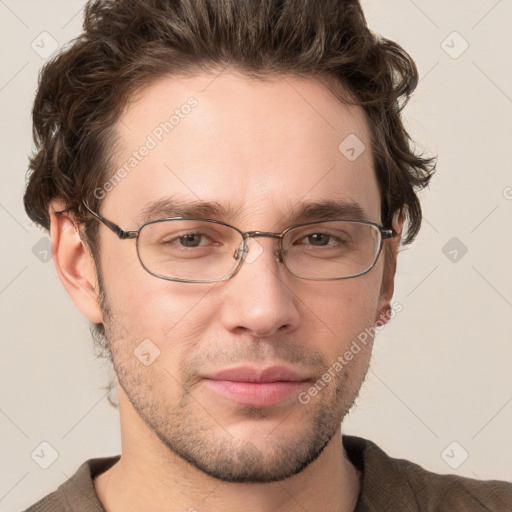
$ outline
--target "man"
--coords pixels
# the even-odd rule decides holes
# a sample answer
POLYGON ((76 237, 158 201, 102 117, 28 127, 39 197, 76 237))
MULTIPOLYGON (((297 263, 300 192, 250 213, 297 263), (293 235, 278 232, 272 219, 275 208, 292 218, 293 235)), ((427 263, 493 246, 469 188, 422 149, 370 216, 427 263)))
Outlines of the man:
POLYGON ((427 186, 435 164, 413 153, 399 113, 418 82, 415 64, 398 45, 369 33, 358 1, 138 0, 99 1, 87 4, 83 35, 43 69, 34 108, 36 147, 24 203, 30 217, 50 230, 58 275, 79 310, 93 323, 95 338, 111 358, 117 376, 122 440, 122 456, 89 460, 55 492, 31 507, 30 511, 233 511, 512 510, 512 485, 496 481, 485 482, 430 473, 410 462, 392 459, 369 440, 341 435, 340 424, 357 396, 369 365, 374 331, 392 316, 393 283, 399 243, 411 243, 420 228, 421 210, 415 190, 427 186))

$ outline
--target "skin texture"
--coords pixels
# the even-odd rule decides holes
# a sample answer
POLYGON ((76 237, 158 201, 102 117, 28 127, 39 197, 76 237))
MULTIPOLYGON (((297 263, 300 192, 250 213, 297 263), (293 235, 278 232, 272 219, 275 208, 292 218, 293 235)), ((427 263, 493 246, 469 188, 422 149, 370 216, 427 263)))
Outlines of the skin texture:
MULTIPOLYGON (((307 404, 300 403, 296 393, 278 404, 262 407, 240 404, 213 391, 205 376, 217 371, 242 365, 258 369, 277 364, 293 370, 304 378, 302 390, 307 390, 350 346, 359 333, 374 325, 386 311, 393 293, 394 264, 384 266, 384 250, 372 271, 355 279, 319 282, 302 280, 290 275, 273 254, 274 241, 269 238, 256 239, 263 252, 228 281, 208 284, 177 283, 156 278, 144 270, 137 257, 134 240, 121 240, 102 224, 100 231, 102 282, 106 300, 101 308, 98 298, 98 281, 93 262, 69 216, 52 217, 51 231, 58 274, 78 308, 93 322, 104 322, 118 379, 122 448, 122 460, 95 480, 96 491, 107 511, 164 510, 241 510, 276 511, 317 510, 353 510, 359 489, 358 473, 342 451, 340 424, 356 398, 368 368, 372 345, 371 341, 307 404), (133 354, 138 345, 148 338, 160 355, 147 367, 133 354)), ((357 202, 364 210, 366 219, 380 223, 380 195, 373 167, 368 126, 362 108, 341 104, 321 82, 289 76, 257 81, 232 71, 160 78, 134 96, 117 124, 118 145, 113 157, 119 169, 158 127, 193 95, 198 104, 102 199, 100 213, 127 230, 141 225, 140 212, 148 203, 169 196, 185 201, 217 202, 230 210, 229 216, 218 218, 243 230, 281 231, 296 222, 293 214, 299 203, 331 200, 357 202), (356 134, 368 148, 352 163, 337 148, 349 134, 356 134)), ((384 242, 396 258, 398 237, 384 242)), ((250 240, 249 251, 258 249, 250 240)), ((395 228, 401 232, 401 218, 395 228)), ((51 208, 62 207, 57 200, 51 208)))

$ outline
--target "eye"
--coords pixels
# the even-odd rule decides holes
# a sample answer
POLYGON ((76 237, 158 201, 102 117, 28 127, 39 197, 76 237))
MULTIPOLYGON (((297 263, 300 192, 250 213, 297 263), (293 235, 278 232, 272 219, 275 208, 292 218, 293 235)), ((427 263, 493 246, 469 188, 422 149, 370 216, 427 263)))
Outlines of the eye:
POLYGON ((198 247, 205 244, 200 243, 205 241, 207 237, 203 234, 197 233, 190 233, 176 238, 180 245, 187 247, 198 247))
POLYGON ((341 247, 347 244, 347 236, 340 232, 336 232, 335 234, 329 232, 315 231, 306 234, 302 233, 295 239, 294 245, 309 247, 324 247, 328 248, 341 247))
POLYGON ((309 244, 317 246, 324 246, 328 244, 332 236, 324 233, 313 233, 304 238, 306 238, 309 244))
POLYGON ((171 233, 161 239, 160 244, 166 248, 179 250, 180 249, 205 249, 220 245, 220 241, 217 236, 216 239, 212 239, 212 237, 201 232, 189 232, 187 233, 171 233))

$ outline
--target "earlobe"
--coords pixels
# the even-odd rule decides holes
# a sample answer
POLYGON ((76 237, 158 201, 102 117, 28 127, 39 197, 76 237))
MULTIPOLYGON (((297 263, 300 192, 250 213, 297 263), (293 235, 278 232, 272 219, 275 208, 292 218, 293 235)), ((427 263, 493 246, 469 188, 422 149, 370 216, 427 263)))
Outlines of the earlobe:
POLYGON ((50 234, 53 252, 53 260, 60 280, 78 309, 91 321, 95 323, 103 323, 103 318, 99 301, 96 272, 94 262, 81 237, 77 226, 74 222, 71 211, 58 214, 54 212, 64 210, 65 206, 62 201, 53 201, 49 207, 50 221, 50 234))

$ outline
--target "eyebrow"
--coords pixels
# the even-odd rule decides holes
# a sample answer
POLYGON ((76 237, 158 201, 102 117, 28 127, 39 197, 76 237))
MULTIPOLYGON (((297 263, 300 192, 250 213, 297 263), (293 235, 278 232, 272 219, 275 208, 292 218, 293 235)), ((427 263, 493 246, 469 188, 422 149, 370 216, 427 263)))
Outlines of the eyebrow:
MULTIPOLYGON (((193 201, 185 201, 177 199, 171 196, 162 198, 146 205, 140 212, 137 218, 139 225, 151 220, 172 217, 187 217, 205 219, 211 219, 228 221, 236 217, 238 209, 215 202, 193 201)), ((337 200, 326 200, 311 202, 300 202, 292 208, 289 214, 284 216, 290 223, 303 223, 303 222, 339 219, 364 220, 369 220, 365 211, 357 202, 337 200)))
POLYGON ((306 222, 314 220, 351 219, 349 220, 369 220, 365 211, 357 202, 337 200, 326 200, 317 202, 299 203, 292 211, 291 219, 295 222, 306 222))
POLYGON ((172 197, 165 197, 147 204, 140 212, 137 218, 137 222, 142 224, 150 220, 171 217, 188 217, 206 219, 221 219, 228 218, 235 215, 235 211, 231 208, 227 208, 217 202, 189 201, 185 201, 174 198, 172 197))

